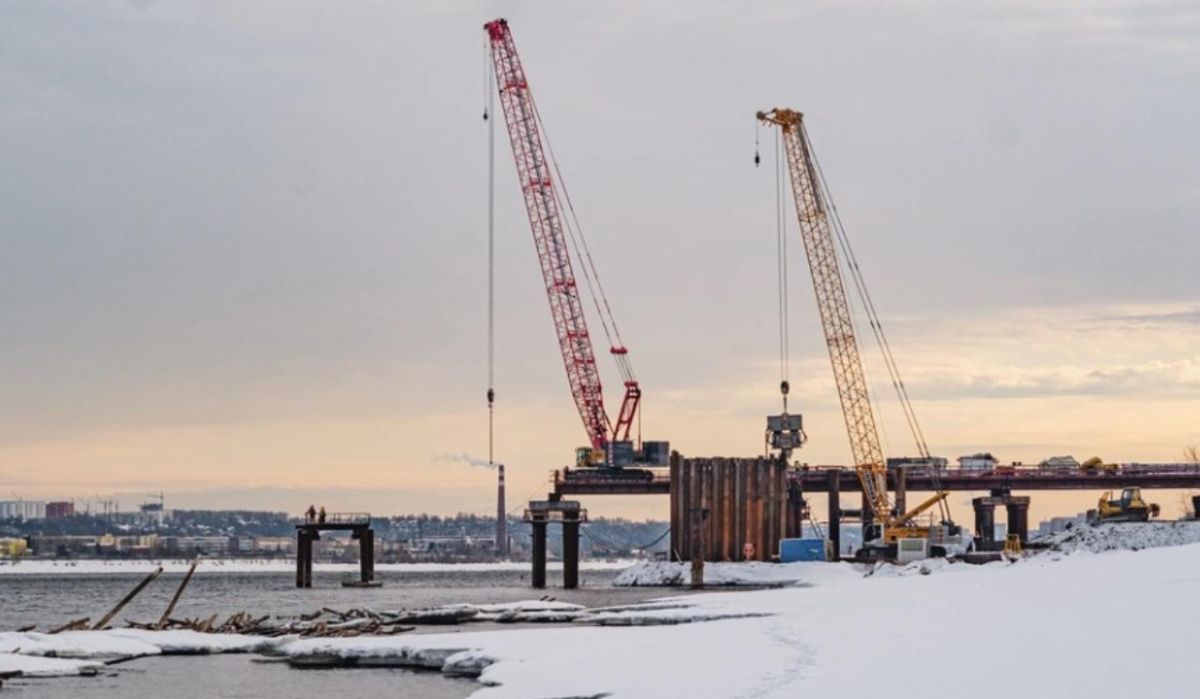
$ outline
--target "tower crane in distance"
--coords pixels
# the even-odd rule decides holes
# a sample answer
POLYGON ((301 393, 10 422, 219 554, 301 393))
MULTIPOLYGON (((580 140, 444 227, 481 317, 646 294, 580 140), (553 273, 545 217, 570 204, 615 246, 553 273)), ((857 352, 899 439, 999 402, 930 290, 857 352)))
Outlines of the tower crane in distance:
MULTIPOLYGON (((864 531, 865 552, 869 555, 893 557, 898 540, 909 538, 931 539, 934 526, 919 526, 916 518, 936 506, 942 508, 944 526, 952 526, 945 503, 948 493, 941 490, 908 512, 896 512, 888 496, 887 470, 856 337, 853 319, 840 269, 830 216, 832 206, 822 182, 800 112, 789 109, 777 108, 756 114, 759 120, 780 129, 789 170, 792 192, 824 334, 849 438, 854 465, 867 503, 873 514, 875 523, 871 531, 864 531)), ((923 457, 930 457, 909 404, 906 411, 923 457)), ((884 345, 890 371, 894 372, 889 352, 884 345)), ((874 307, 864 300, 872 317, 874 307)), ((902 402, 907 403, 907 394, 902 393, 902 402)))
POLYGON ((544 134, 544 127, 506 19, 497 19, 484 25, 495 76, 495 83, 515 161, 517 176, 529 221, 571 394, 584 426, 589 444, 576 450, 576 466, 604 466, 618 468, 634 464, 665 465, 670 451, 667 442, 631 441, 633 423, 640 422, 639 410, 642 393, 609 305, 555 159, 544 134), (578 261, 624 383, 625 392, 615 420, 610 419, 605 407, 600 376, 572 258, 578 261))

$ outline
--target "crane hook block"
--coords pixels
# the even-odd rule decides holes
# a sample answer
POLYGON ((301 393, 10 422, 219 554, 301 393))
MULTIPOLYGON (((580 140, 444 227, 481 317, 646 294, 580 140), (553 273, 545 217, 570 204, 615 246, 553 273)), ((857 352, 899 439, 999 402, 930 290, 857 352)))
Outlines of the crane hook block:
POLYGON ((756 150, 754 157, 754 163, 756 167, 760 164, 761 160, 760 155, 756 150))
POLYGON ((489 405, 494 404, 495 394, 494 389, 489 388, 487 392, 487 400, 489 405))
POLYGON ((782 394, 786 396, 789 392, 790 388, 789 382, 787 380, 783 380, 780 385, 780 389, 782 394))

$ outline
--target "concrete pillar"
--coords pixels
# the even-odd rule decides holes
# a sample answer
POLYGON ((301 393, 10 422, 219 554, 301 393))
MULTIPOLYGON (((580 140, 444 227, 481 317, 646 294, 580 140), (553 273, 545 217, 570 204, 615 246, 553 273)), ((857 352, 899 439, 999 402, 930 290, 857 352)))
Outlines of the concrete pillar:
POLYGON ((839 561, 841 556, 840 523, 840 471, 832 468, 828 473, 827 491, 828 495, 828 535, 833 551, 832 561, 839 561))
POLYGON ((681 458, 678 452, 671 452, 669 471, 670 475, 670 516, 672 524, 669 535, 670 541, 670 547, 669 556, 671 561, 679 561, 683 560, 684 553, 681 549, 682 535, 679 523, 683 522, 683 509, 684 495, 681 458))
POLYGON ((1007 517, 1008 521, 1008 534, 1016 534, 1019 538, 1023 547, 1027 542, 1028 536, 1028 512, 1029 504, 1027 500, 1026 502, 1010 502, 1006 504, 1007 517))
POLYGON ((576 517, 572 517, 563 519, 562 529, 563 577, 563 589, 577 589, 579 580, 579 546, 580 524, 576 517))
POLYGON ((532 521, 531 525, 532 533, 532 570, 531 583, 533 588, 543 590, 546 586, 546 558, 547 536, 547 523, 543 521, 532 521))
POLYGON ((805 503, 800 483, 789 479, 787 486, 787 498, 785 538, 797 538, 801 536, 803 524, 803 512, 805 503))
POLYGON ((972 502, 975 516, 975 534, 977 547, 983 550, 992 550, 995 546, 995 505, 982 498, 974 498, 972 502))
POLYGON ((368 528, 360 533, 359 541, 360 545, 360 581, 365 584, 372 582, 374 570, 374 538, 373 529, 368 528))
POLYGON ((305 588, 305 557, 309 550, 309 543, 306 530, 302 529, 297 529, 296 558, 296 588, 305 588))

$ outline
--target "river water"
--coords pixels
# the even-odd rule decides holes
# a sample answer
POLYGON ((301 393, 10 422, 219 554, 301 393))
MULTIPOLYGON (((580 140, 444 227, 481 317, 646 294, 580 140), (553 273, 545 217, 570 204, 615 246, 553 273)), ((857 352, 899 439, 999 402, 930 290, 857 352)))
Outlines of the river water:
MULTIPOLYGON (((544 595, 590 607, 624 604, 685 592, 681 590, 611 587, 616 570, 582 570, 580 589, 567 591, 560 588, 530 589, 527 572, 510 570, 445 570, 418 572, 377 570, 384 587, 372 589, 340 587, 344 574, 315 572, 313 589, 295 589, 294 574, 269 572, 241 573, 207 572, 193 577, 173 617, 224 617, 241 610, 256 615, 296 615, 327 607, 339 609, 366 607, 378 609, 415 608, 454 603, 493 603, 536 599, 544 595)), ((148 657, 116 665, 102 677, 8 680, 1 691, 7 697, 69 697, 145 699, 206 697, 214 699, 324 697, 344 698, 398 696, 444 699, 465 698, 480 687, 475 681, 443 677, 440 673, 387 669, 298 670, 249 655, 148 657)), ((0 630, 9 631, 33 623, 42 631, 83 616, 97 620, 144 577, 144 573, 52 575, 0 575, 0 630)), ((183 575, 168 573, 161 576, 121 613, 118 620, 154 621, 162 614, 183 575)), ((472 624, 456 627, 419 627, 415 633, 452 633, 457 630, 514 629, 511 625, 472 624)), ((551 572, 549 585, 560 582, 551 572)))

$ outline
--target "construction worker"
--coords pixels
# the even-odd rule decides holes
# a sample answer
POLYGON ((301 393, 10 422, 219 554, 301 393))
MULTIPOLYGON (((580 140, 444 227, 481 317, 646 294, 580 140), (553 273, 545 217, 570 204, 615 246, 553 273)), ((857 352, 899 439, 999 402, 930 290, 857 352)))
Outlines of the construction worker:
POLYGON ((324 507, 325 506, 321 506, 318 517, 318 523, 325 523, 326 519, 326 511, 324 507))
POLYGON ((315 522, 317 514, 315 506, 310 504, 310 506, 305 513, 306 521, 307 523, 311 523, 315 522))

